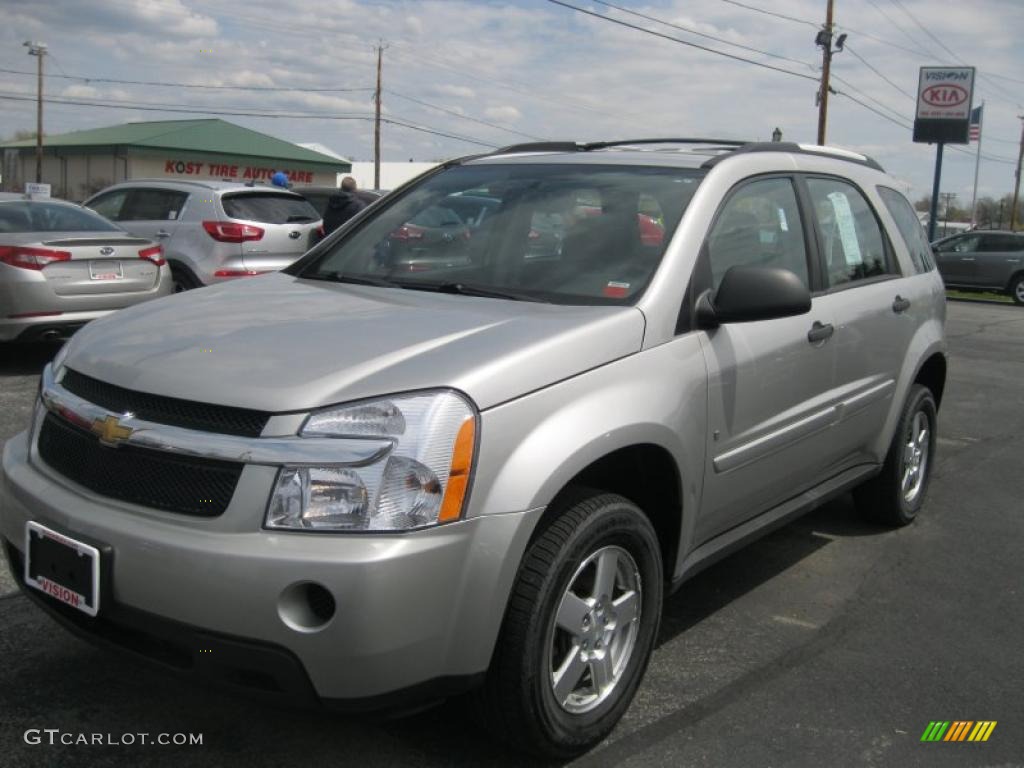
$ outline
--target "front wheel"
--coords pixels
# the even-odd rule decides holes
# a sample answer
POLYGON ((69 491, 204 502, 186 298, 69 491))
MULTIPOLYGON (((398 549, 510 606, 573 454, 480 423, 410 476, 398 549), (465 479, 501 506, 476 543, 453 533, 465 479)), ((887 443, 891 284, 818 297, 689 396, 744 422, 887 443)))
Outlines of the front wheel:
POLYGON ((855 501, 860 511, 869 518, 890 526, 905 526, 912 522, 923 504, 932 470, 936 443, 937 407, 931 390, 915 383, 909 393, 881 473, 854 490, 855 501))
POLYGON ((1014 302, 1019 305, 1024 305, 1024 274, 1015 277, 1012 282, 1010 288, 1009 293, 1014 302))
POLYGON ((661 556, 656 533, 644 513, 625 498, 610 494, 579 492, 530 545, 513 588, 495 654, 476 708, 489 730, 510 745, 547 758, 567 758, 591 748, 609 734, 628 707, 646 670, 660 620, 663 589, 661 556))

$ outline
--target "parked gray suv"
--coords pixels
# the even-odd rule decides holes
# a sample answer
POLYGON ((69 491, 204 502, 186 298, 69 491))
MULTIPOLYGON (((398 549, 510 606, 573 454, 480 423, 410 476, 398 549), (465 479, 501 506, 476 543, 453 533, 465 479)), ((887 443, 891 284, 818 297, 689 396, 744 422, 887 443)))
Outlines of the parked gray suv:
POLYGON ((128 180, 107 188, 85 201, 85 205, 118 224, 132 234, 161 242, 172 273, 176 292, 236 278, 257 275, 283 268, 298 259, 321 235, 321 215, 301 196, 284 189, 231 182, 160 180, 128 180))
POLYGON ((973 231, 950 236, 934 243, 935 256, 939 270, 947 286, 1002 293, 1010 296, 1015 303, 1024 305, 1024 232, 998 231, 973 231))
POLYGON ((72 630, 251 692, 364 710, 409 705, 470 691, 481 722, 512 746, 546 756, 577 755, 605 737, 629 706, 652 654, 665 595, 729 552, 848 490, 869 517, 897 527, 914 521, 926 498, 946 371, 943 286, 913 208, 875 161, 843 150, 794 144, 643 140, 617 143, 522 145, 445 164, 358 215, 282 273, 162 299, 91 323, 47 366, 30 428, 5 445, 0 535, 24 593, 72 630), (392 233, 450 195, 471 191, 499 202, 469 238, 465 263, 396 273, 381 256, 392 233), (561 248, 543 259, 530 257, 534 222, 558 220, 561 248), (664 238, 642 237, 640 212, 664 229, 664 238))

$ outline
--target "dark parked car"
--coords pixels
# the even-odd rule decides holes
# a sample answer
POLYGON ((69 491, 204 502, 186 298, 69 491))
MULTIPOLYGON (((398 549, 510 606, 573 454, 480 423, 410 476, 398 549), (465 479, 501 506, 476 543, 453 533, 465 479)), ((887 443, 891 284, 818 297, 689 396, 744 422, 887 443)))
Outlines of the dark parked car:
POLYGON ((976 289, 1008 294, 1017 304, 1024 304, 1024 232, 996 231, 973 231, 955 235, 936 241, 933 245, 938 268, 947 287, 976 289))
MULTIPOLYGON (((330 196, 338 192, 340 188, 324 186, 298 187, 292 190, 303 196, 318 212, 322 218, 325 214, 330 196)), ((368 190, 356 190, 354 194, 368 206, 382 197, 382 193, 368 190)))

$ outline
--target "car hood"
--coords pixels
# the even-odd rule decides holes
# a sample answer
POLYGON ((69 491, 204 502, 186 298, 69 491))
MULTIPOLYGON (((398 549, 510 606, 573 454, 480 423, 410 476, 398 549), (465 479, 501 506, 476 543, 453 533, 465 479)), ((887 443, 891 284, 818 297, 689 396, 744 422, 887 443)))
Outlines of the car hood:
POLYGON ((297 411, 350 400, 431 387, 454 387, 467 393, 482 410, 641 350, 645 318, 637 308, 600 306, 576 307, 304 280, 277 273, 191 291, 138 305, 90 323, 72 338, 64 364, 82 373, 125 388, 191 400, 277 412, 297 411))

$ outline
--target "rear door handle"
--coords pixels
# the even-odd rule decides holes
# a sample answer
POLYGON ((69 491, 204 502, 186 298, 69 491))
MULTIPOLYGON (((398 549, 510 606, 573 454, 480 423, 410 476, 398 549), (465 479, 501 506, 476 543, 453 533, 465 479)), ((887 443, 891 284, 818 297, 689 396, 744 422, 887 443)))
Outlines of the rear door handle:
POLYGON ((911 307, 911 303, 909 300, 897 295, 892 305, 893 311, 898 314, 902 313, 911 307))
POLYGON ((967 262, 971 262, 975 261, 975 257, 963 257, 962 256, 961 261, 967 262))
POLYGON ((812 344, 825 341, 832 336, 834 332, 834 328, 832 324, 823 324, 816 320, 807 334, 808 341, 812 344))
POLYGON ((169 232, 162 230, 160 230, 155 233, 155 237, 164 238, 169 237, 171 236, 169 232))

